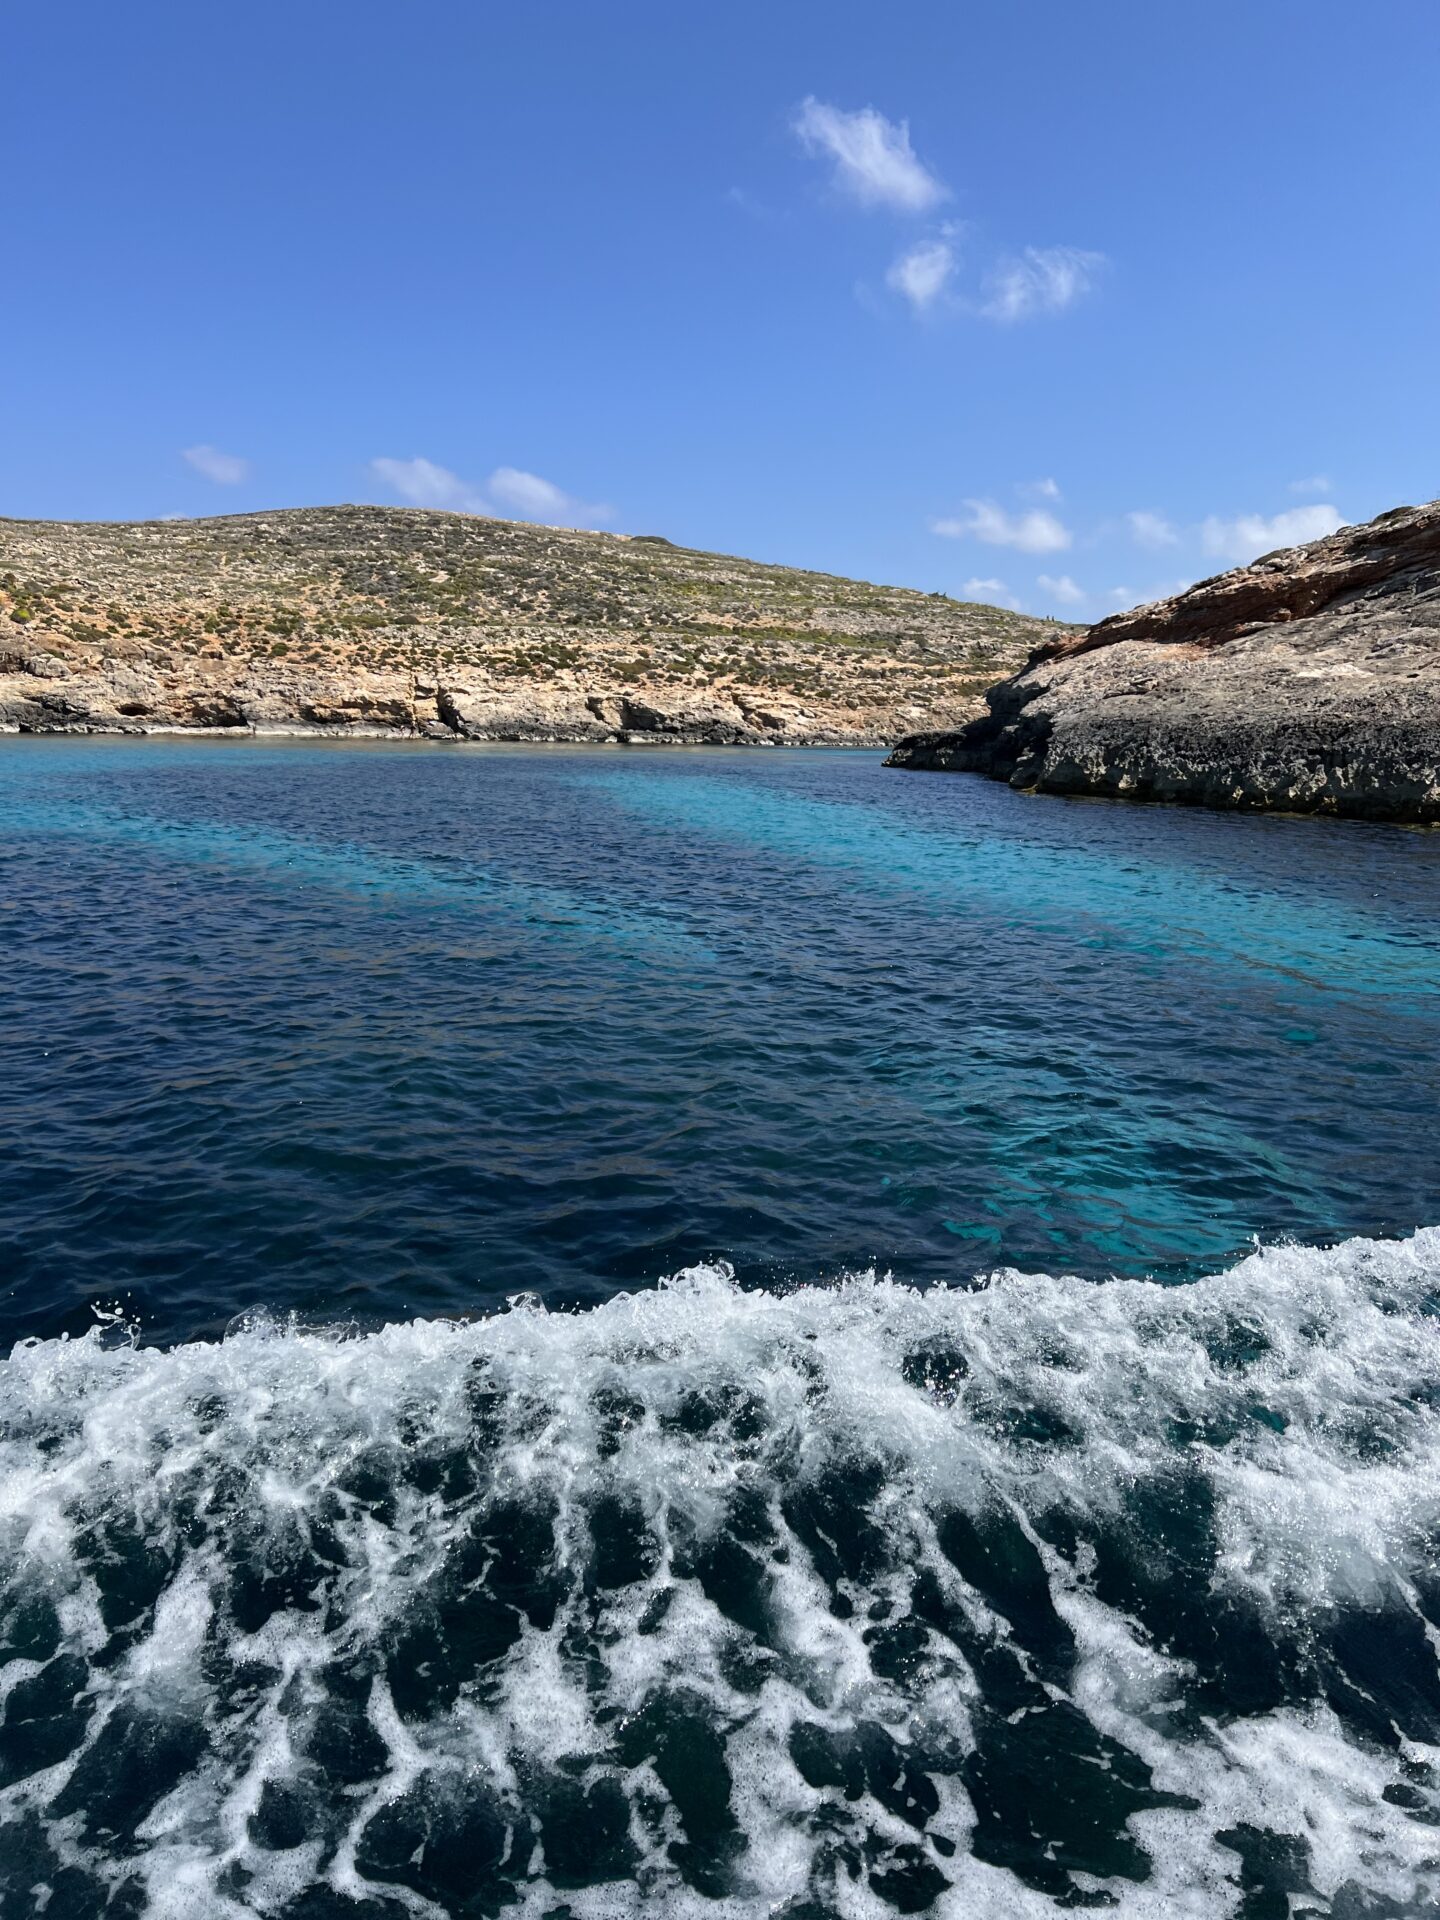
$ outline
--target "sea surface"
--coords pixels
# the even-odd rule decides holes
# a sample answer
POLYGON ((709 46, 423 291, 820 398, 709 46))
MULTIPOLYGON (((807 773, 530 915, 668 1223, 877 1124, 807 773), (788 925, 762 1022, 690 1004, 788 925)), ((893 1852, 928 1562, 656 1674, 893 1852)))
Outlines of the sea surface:
POLYGON ((19 738, 0 741, 0 1916, 408 1920, 408 1916, 1049 1916, 1411 1916, 1440 1908, 1440 1231, 1440 836, 1388 827, 1036 799, 969 777, 888 773, 872 754, 19 738))

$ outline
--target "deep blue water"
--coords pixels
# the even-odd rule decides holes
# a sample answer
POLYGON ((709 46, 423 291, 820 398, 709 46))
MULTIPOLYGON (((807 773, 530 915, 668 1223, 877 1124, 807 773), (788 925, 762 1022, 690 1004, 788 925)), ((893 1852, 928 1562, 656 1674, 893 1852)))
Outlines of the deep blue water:
POLYGON ((1440 836, 1381 827, 1029 799, 975 779, 885 772, 872 755, 5 739, 0 756, 0 1920, 615 1920, 654 1913, 719 1920, 1030 1920, 1092 1906, 1131 1920, 1376 1920, 1440 1907, 1440 836))
POLYGON ((896 775, 870 754, 600 752, 356 745, 11 740, 0 744, 0 923, 5 1092, 0 1108, 0 1265, 5 1335, 84 1327, 94 1298, 120 1299, 152 1339, 212 1334, 253 1306, 373 1319, 490 1308, 517 1291, 588 1302, 708 1257, 733 1260, 743 1280, 806 1279, 871 1265, 921 1283, 1001 1262, 1080 1272, 1193 1276, 1262 1239, 1399 1233, 1440 1214, 1440 838, 1385 828, 1033 800, 976 779, 896 775))

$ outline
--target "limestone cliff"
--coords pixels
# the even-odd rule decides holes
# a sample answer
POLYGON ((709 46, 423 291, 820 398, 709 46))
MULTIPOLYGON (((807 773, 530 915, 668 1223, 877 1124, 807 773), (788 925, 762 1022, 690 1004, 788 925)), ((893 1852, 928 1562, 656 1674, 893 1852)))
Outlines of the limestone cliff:
POLYGON ((199 521, 106 524, 0 521, 0 728, 29 731, 294 730, 502 740, 663 741, 745 744, 888 744, 915 726, 956 726, 979 709, 980 693, 1056 627, 994 608, 678 548, 662 539, 576 532, 424 510, 343 507, 280 511, 199 521))
POLYGON ((1421 821, 1440 821, 1440 506, 1399 509, 1306 546, 1280 551, 1150 606, 1106 620, 1085 633, 1060 635, 1038 649, 1021 671, 989 691, 987 713, 961 729, 917 732, 898 743, 887 765, 983 773, 1024 789, 1421 821))

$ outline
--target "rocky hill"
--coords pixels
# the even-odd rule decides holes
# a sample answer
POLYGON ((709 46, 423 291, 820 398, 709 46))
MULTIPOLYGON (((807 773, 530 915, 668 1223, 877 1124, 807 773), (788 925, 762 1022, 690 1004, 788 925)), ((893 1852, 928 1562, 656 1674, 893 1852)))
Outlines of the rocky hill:
POLYGON ((980 772, 1029 790, 1440 822, 1440 506, 1439 502, 1394 511, 1302 547, 1279 551, 1174 597, 1048 641, 1019 673, 990 690, 987 714, 959 730, 918 732, 899 743, 887 765, 980 772))
POLYGON ((342 506, 192 521, 102 524, 0 520, 0 727, 11 731, 294 730, 510 740, 661 740, 710 743, 887 744, 918 725, 953 728, 978 710, 981 691, 1019 663, 1039 638, 1067 630, 991 607, 677 548, 663 539, 559 530, 436 511, 342 506))

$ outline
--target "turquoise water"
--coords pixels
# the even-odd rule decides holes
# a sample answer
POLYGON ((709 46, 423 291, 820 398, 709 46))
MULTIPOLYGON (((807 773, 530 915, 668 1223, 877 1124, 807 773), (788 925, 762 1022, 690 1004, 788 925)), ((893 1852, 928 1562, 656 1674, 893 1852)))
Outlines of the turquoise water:
POLYGON ((340 745, 13 740, 0 746, 7 1093, 0 1145, 0 1229, 8 1332, 81 1328, 97 1293, 120 1298, 152 1338, 212 1333, 252 1306, 374 1318, 491 1307, 516 1290, 586 1302, 710 1257, 771 1283, 876 1265, 919 1283, 999 1261, 1101 1274, 1194 1275, 1263 1239, 1403 1232, 1433 1212, 1440 1041, 1440 853, 1432 836, 1343 825, 1038 803, 976 780, 897 778, 863 754, 644 754, 340 745))
POLYGON ((593 751, 335 743, 8 739, 0 757, 0 1915, 178 1920, 629 1916, 1040 1916, 1093 1905, 1132 1919, 1432 1914, 1440 1895, 1440 1233, 1440 1022, 1440 838, 1388 828, 1029 799, 976 779, 889 774, 868 754, 593 751))

